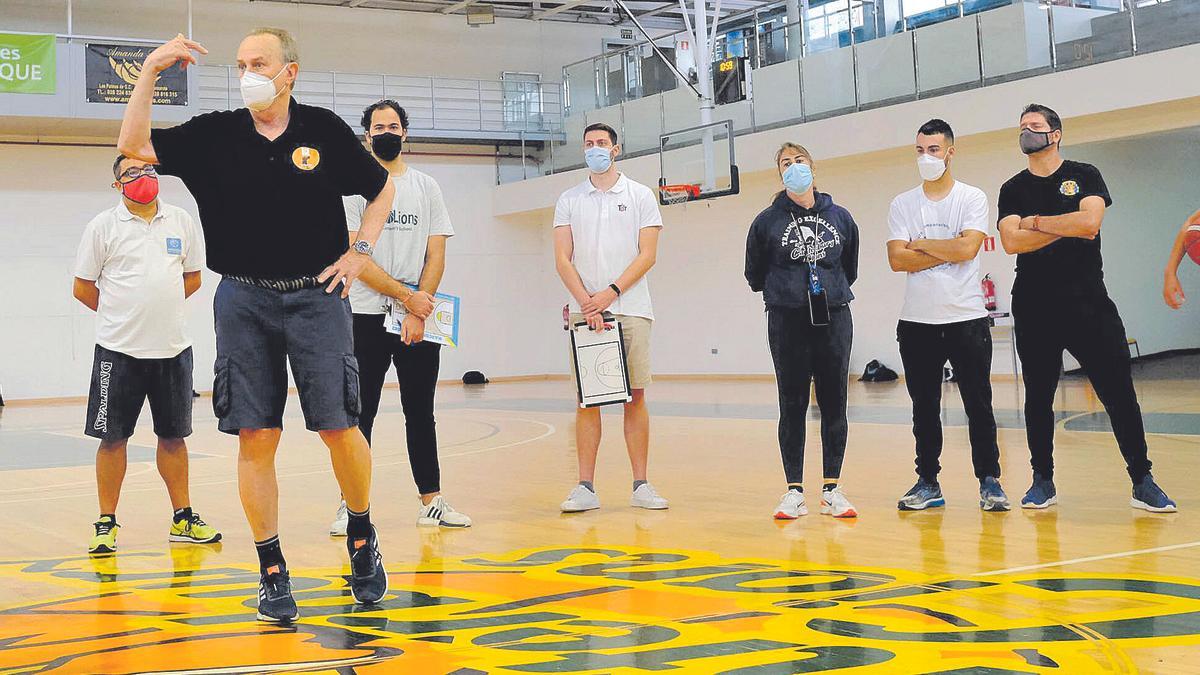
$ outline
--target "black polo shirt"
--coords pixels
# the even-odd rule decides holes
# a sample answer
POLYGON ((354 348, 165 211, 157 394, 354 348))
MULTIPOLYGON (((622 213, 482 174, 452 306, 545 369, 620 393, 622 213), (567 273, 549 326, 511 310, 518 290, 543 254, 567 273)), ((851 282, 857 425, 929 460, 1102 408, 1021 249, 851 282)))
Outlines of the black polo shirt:
POLYGON ((173 128, 153 129, 151 138, 161 174, 180 177, 196 199, 207 248, 208 267, 218 273, 269 279, 284 279, 318 274, 347 250, 349 243, 342 196, 357 195, 372 201, 385 186, 389 174, 367 151, 347 124, 328 109, 300 104, 291 99, 288 128, 272 142, 256 131, 249 109, 206 113, 173 128))
MULTIPOLYGON (((1064 237, 1036 251, 1018 254, 1013 296, 1041 297, 1052 300, 1065 297, 1107 295, 1103 280, 1101 237, 1097 236, 1092 240, 1076 237, 1064 237)), ((1112 199, 1098 168, 1089 164, 1067 160, 1050 176, 1036 176, 1026 169, 1005 182, 1000 190, 998 208, 1000 221, 1009 216, 1059 216, 1078 212, 1084 197, 1095 196, 1102 198, 1106 207, 1112 205, 1112 199)))

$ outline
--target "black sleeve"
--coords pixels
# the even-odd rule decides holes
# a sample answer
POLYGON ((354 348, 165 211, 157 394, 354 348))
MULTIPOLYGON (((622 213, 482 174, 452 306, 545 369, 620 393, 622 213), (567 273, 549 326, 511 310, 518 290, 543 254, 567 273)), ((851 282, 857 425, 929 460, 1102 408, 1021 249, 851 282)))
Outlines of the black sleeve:
POLYGON ((858 273, 859 245, 859 229, 852 216, 849 212, 843 209, 843 215, 847 224, 846 241, 844 245, 840 263, 848 285, 853 285, 857 279, 858 273))
POLYGON ((1024 216, 1020 209, 1015 189, 1012 184, 1012 179, 1004 183, 1000 190, 998 200, 998 223, 1007 217, 1015 215, 1022 217, 1024 216))
POLYGON ((151 144, 158 160, 157 171, 163 175, 169 175, 185 178, 188 173, 204 169, 207 165, 207 160, 213 147, 228 135, 228 131, 222 131, 223 116, 218 111, 197 116, 177 127, 151 129, 151 144))
POLYGON ((1081 166, 1079 174, 1080 192, 1080 199, 1090 196, 1097 196, 1103 198, 1106 207, 1111 206, 1113 202, 1105 182, 1099 170, 1094 166, 1085 164, 1081 166))
POLYGON ((745 277, 752 291, 761 292, 765 286, 767 262, 764 258, 763 248, 761 244, 761 231, 765 228, 764 219, 765 212, 757 217, 749 228, 746 245, 745 270, 745 277))
POLYGON ((387 170, 366 150, 359 138, 343 120, 331 111, 327 111, 333 128, 330 144, 334 151, 335 165, 336 169, 333 173, 338 188, 343 196, 360 195, 370 203, 384 187, 389 177, 387 170))

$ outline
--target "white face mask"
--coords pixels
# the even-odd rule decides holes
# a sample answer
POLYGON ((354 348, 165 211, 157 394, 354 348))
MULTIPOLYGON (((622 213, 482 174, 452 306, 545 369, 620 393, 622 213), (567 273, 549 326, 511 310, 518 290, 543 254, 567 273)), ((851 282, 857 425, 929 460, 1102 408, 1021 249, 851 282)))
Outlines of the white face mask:
POLYGON ((944 174, 946 170, 946 165, 945 160, 926 154, 918 156, 917 162, 917 166, 922 179, 926 181, 935 181, 941 178, 944 174))
POLYGON ((288 63, 274 77, 268 78, 262 75, 248 71, 243 74, 240 81, 240 89, 243 100, 247 108, 254 111, 266 110, 283 90, 277 92, 273 83, 292 63, 288 63))

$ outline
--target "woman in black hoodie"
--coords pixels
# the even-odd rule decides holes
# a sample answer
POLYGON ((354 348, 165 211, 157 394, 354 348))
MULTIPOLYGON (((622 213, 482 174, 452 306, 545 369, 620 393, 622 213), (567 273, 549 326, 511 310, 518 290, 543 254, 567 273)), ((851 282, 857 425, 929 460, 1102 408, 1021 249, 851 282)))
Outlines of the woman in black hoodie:
POLYGON ((807 513, 802 485, 806 419, 811 381, 815 381, 816 397, 820 410, 823 459, 822 513, 842 518, 857 517, 857 512, 838 487, 847 439, 847 385, 853 326, 849 304, 854 297, 850 289, 857 277, 859 241, 858 228, 849 212, 813 186, 813 156, 802 146, 786 142, 776 154, 776 163, 785 187, 751 225, 747 241, 745 275, 753 292, 763 292, 768 318, 768 337, 777 378, 780 412, 779 439, 788 489, 776 511, 776 519, 793 519, 807 513))

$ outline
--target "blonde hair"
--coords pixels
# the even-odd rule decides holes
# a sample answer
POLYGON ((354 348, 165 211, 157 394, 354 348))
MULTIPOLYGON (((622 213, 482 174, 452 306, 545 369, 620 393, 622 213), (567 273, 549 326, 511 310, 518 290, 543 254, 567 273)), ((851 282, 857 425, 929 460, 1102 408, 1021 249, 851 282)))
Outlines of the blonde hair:
POLYGON ((286 65, 293 62, 299 64, 298 49, 297 44, 290 32, 285 29, 272 27, 256 27, 249 32, 246 37, 265 35, 270 35, 276 37, 280 43, 283 59, 286 65))
MULTIPOLYGON (((785 152, 789 151, 793 151, 799 154, 806 159, 810 168, 815 168, 815 161, 808 149, 801 145, 793 142, 784 142, 777 151, 775 155, 775 161, 778 172, 779 166, 779 162, 785 152)), ((777 193, 773 199, 785 194, 786 190, 782 190, 777 193)))

